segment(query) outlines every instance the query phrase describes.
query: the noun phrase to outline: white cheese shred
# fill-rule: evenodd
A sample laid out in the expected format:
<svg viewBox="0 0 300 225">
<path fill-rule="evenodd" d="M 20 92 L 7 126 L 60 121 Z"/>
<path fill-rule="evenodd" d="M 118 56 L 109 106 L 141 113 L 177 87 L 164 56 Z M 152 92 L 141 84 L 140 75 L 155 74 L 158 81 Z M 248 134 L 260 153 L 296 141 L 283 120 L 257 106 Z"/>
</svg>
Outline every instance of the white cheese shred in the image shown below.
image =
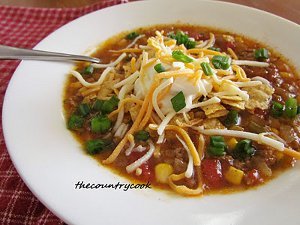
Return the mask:
<svg viewBox="0 0 300 225">
<path fill-rule="evenodd" d="M 124 98 L 126 94 L 132 90 L 133 90 L 134 87 L 133 86 L 131 83 L 127 83 L 129 84 L 124 85 L 121 89 L 118 96 L 119 100 L 119 105 L 120 103 Z M 124 115 L 124 107 L 122 107 L 118 114 L 117 119 L 114 126 L 112 130 L 114 132 L 116 131 L 123 121 Z"/>
<path fill-rule="evenodd" d="M 256 81 L 259 81 L 266 85 L 270 86 L 271 87 L 272 87 L 271 83 L 266 79 L 262 77 L 258 76 L 254 77 L 250 80 Z"/>
<path fill-rule="evenodd" d="M 95 63 L 91 64 L 94 68 L 100 68 L 113 67 L 120 63 L 126 56 L 127 55 L 126 53 L 122 53 L 116 60 L 108 64 L 99 64 Z"/>
<path fill-rule="evenodd" d="M 179 137 L 177 134 L 176 137 L 180 142 L 183 146 L 186 151 L 187 151 L 189 161 L 188 159 L 188 161 L 187 170 L 186 168 L 185 177 L 187 178 L 191 178 L 193 174 L 193 158 L 190 152 L 188 147 L 184 141 L 180 138 Z"/>
<path fill-rule="evenodd" d="M 249 81 L 245 82 L 235 82 L 233 83 L 239 87 L 247 87 L 258 86 L 262 84 L 262 82 L 260 81 Z"/>
<path fill-rule="evenodd" d="M 159 137 L 156 143 L 158 144 L 162 144 L 164 141 L 165 135 L 164 131 L 160 136 L 159 134 Z"/>
<path fill-rule="evenodd" d="M 269 63 L 263 62 L 254 61 L 246 60 L 232 60 L 232 64 L 235 65 L 245 65 L 249 66 L 262 67 L 268 67 L 269 65 Z"/>
<path fill-rule="evenodd" d="M 117 129 L 114 135 L 116 137 L 123 138 L 128 128 L 128 124 L 121 123 L 121 124 Z"/>
<path fill-rule="evenodd" d="M 141 166 L 144 163 L 150 159 L 153 154 L 155 150 L 155 147 L 152 141 L 148 141 L 150 147 L 147 153 L 137 160 L 131 164 L 126 167 L 126 171 L 129 173 L 131 173 Z"/>
<path fill-rule="evenodd" d="M 99 78 L 98 81 L 94 82 L 95 83 L 90 83 L 84 80 L 84 79 L 80 73 L 74 70 L 70 71 L 70 74 L 77 78 L 80 83 L 84 86 L 87 87 L 100 86 L 104 81 L 109 73 L 113 68 L 111 67 L 107 67 L 102 73 Z"/>
<path fill-rule="evenodd" d="M 127 79 L 122 80 L 114 85 L 114 89 L 115 87 L 116 89 L 121 87 L 128 83 L 132 83 L 136 81 L 135 80 L 139 77 L 140 74 L 139 71 L 137 71 L 135 72 L 126 78 Z"/>
<path fill-rule="evenodd" d="M 133 149 L 133 151 L 138 152 L 142 152 L 146 150 L 146 147 L 141 146 L 143 145 L 138 145 L 137 147 Z"/>
<path fill-rule="evenodd" d="M 161 123 L 158 127 L 157 131 L 158 135 L 162 135 L 162 134 L 164 131 L 166 127 L 170 121 L 176 114 L 176 112 L 172 111 L 174 112 L 169 112 L 166 117 L 165 117 Z"/>
<path fill-rule="evenodd" d="M 172 76 L 171 78 L 168 79 L 163 82 L 155 89 L 153 93 L 152 100 L 153 107 L 157 114 L 160 118 L 162 121 L 165 117 L 164 114 L 163 114 L 158 105 L 157 98 L 159 93 L 164 89 L 173 83 L 174 80 Z"/>
<path fill-rule="evenodd" d="M 265 133 L 257 134 L 249 132 L 240 131 L 223 129 L 204 129 L 200 127 L 191 127 L 194 129 L 205 135 L 214 135 L 229 136 L 233 137 L 244 138 L 249 139 L 255 141 L 260 144 L 264 144 L 270 146 L 279 151 L 284 151 L 284 144 L 279 141 L 273 139 L 265 136 L 267 134 Z"/>
<path fill-rule="evenodd" d="M 191 109 L 201 107 L 207 106 L 213 104 L 215 104 L 221 102 L 221 100 L 217 97 L 213 97 L 205 101 L 195 104 L 192 105 Z"/>
<path fill-rule="evenodd" d="M 140 35 L 133 40 L 125 49 L 130 48 L 135 45 L 138 40 L 144 37 L 145 37 L 144 33 L 143 35 Z"/>
<path fill-rule="evenodd" d="M 125 155 L 128 156 L 130 155 L 133 150 L 135 145 L 135 141 L 133 135 L 129 135 L 128 138 L 130 145 L 125 151 Z"/>
</svg>

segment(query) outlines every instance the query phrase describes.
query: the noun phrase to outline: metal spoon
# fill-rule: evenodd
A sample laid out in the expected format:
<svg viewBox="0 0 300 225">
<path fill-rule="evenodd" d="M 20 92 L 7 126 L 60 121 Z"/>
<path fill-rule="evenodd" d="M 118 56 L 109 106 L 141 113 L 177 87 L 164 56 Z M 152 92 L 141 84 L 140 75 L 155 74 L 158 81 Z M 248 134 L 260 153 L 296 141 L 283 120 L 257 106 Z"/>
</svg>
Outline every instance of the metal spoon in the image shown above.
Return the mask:
<svg viewBox="0 0 300 225">
<path fill-rule="evenodd" d="M 29 60 L 33 60 L 54 61 L 85 61 L 95 63 L 99 63 L 101 59 L 85 56 L 79 55 L 75 55 L 63 53 L 50 52 L 46 51 L 37 50 L 33 50 L 21 48 L 12 47 L 10 46 L 0 45 L 0 59 L 14 59 Z"/>
</svg>

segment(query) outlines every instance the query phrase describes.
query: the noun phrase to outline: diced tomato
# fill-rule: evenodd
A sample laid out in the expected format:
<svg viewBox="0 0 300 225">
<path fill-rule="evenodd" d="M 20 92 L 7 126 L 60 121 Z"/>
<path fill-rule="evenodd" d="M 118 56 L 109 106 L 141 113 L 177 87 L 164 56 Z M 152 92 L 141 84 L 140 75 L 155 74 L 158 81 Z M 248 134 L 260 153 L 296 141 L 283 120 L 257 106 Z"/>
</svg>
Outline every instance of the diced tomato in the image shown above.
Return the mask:
<svg viewBox="0 0 300 225">
<path fill-rule="evenodd" d="M 246 184 L 250 186 L 263 182 L 263 179 L 261 178 L 259 173 L 258 170 L 254 169 L 252 169 L 252 170 L 246 173 L 245 180 Z"/>
<path fill-rule="evenodd" d="M 140 166 L 140 169 L 142 169 L 142 173 L 139 177 L 143 180 L 147 181 L 151 181 L 153 177 L 153 174 L 150 168 L 150 166 L 148 162 L 145 163 Z"/>
<path fill-rule="evenodd" d="M 188 33 L 189 37 L 194 38 L 196 41 L 208 39 L 209 37 L 209 35 L 205 35 L 204 33 L 201 33 L 197 31 L 189 31 Z"/>
<path fill-rule="evenodd" d="M 148 160 L 139 167 L 142 171 L 142 172 L 139 176 L 135 176 L 138 178 L 144 181 L 150 181 L 154 179 L 154 175 L 153 168 L 152 164 Z M 132 163 L 143 156 L 146 153 L 144 152 L 132 152 L 129 157 L 130 164 L 131 163 Z"/>
<path fill-rule="evenodd" d="M 267 115 L 268 111 L 260 109 L 261 108 L 255 108 L 254 113 L 259 116 L 261 117 L 265 117 Z"/>
<path fill-rule="evenodd" d="M 226 49 L 229 48 L 234 49 L 236 46 L 234 42 L 231 42 L 227 41 L 225 45 L 226 45 Z"/>
<path fill-rule="evenodd" d="M 223 186 L 224 184 L 224 182 L 222 170 L 222 165 L 220 161 L 221 160 L 213 159 L 204 159 L 201 164 L 202 172 L 205 184 L 210 188 L 218 188 Z"/>
</svg>

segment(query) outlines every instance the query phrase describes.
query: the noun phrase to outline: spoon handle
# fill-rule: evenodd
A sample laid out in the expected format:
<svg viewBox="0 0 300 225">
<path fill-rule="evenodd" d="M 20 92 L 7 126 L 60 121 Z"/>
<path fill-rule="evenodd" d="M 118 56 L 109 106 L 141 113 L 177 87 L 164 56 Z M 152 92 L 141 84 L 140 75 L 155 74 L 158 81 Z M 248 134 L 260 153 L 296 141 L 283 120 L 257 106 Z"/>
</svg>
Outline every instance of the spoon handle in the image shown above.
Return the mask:
<svg viewBox="0 0 300 225">
<path fill-rule="evenodd" d="M 46 51 L 37 50 L 33 50 L 21 48 L 11 47 L 10 46 L 0 45 L 0 59 L 13 59 L 30 60 L 34 60 L 55 61 L 85 61 L 95 63 L 99 63 L 100 61 L 99 59 L 91 57 L 79 55 L 75 55 L 63 53 L 50 52 Z"/>
</svg>

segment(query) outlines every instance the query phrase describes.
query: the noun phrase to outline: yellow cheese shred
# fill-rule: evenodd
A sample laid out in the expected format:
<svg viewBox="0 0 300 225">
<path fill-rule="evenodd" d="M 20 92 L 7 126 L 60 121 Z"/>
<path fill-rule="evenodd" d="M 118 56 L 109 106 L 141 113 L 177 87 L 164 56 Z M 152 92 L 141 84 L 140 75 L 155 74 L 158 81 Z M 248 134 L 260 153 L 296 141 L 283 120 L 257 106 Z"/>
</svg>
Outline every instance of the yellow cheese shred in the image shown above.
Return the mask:
<svg viewBox="0 0 300 225">
<path fill-rule="evenodd" d="M 143 104 L 143 101 L 139 99 L 135 98 L 126 98 L 122 100 L 121 101 L 119 107 L 108 115 L 108 117 L 109 119 L 114 118 L 112 117 L 119 113 L 122 108 L 123 108 L 126 103 L 130 102 L 135 103 L 141 105 Z"/>
<path fill-rule="evenodd" d="M 133 134 L 135 132 L 139 125 L 148 107 L 148 105 L 151 100 L 151 99 L 153 92 L 157 86 L 158 85 L 157 82 L 153 82 L 148 93 L 148 94 L 144 100 L 144 101 L 137 117 L 132 126 L 127 132 L 125 136 L 119 143 L 110 156 L 106 159 L 102 161 L 104 165 L 105 164 L 109 164 L 115 161 L 115 160 L 121 152 L 126 143 L 127 143 L 128 137 L 129 134 Z"/>
<path fill-rule="evenodd" d="M 194 196 L 199 195 L 204 192 L 203 191 L 203 190 L 201 182 L 199 182 L 199 184 L 197 188 L 195 189 L 191 189 L 183 185 L 177 185 L 173 182 L 175 181 L 175 182 L 185 178 L 185 173 L 180 173 L 182 174 L 173 174 L 169 176 L 168 181 L 169 186 L 176 192 L 182 195 L 190 196 Z"/>
<path fill-rule="evenodd" d="M 133 56 L 130 62 L 132 72 L 133 74 L 136 70 L 136 58 L 134 57 Z"/>
<path fill-rule="evenodd" d="M 216 51 L 213 50 L 200 48 L 201 49 L 197 48 L 195 48 L 187 50 L 187 53 L 192 54 L 198 54 L 203 52 L 206 55 L 226 55 L 226 54 Z"/>
<path fill-rule="evenodd" d="M 110 50 L 110 52 L 117 53 L 140 53 L 144 50 L 140 49 L 134 48 L 125 48 L 127 49 L 115 50 Z"/>
<path fill-rule="evenodd" d="M 177 133 L 183 138 L 187 145 L 193 158 L 193 162 L 194 166 L 199 166 L 201 165 L 201 161 L 198 153 L 190 137 L 186 131 L 180 127 L 175 125 L 167 125 L 165 128 L 165 130 L 171 130 Z M 155 129 L 155 130 L 159 127 L 155 125 L 154 126 L 150 125 L 149 125 L 150 130 L 151 129 Z"/>
<path fill-rule="evenodd" d="M 283 152 L 285 154 L 295 158 L 295 159 L 299 160 L 300 158 L 300 152 L 294 150 L 289 148 L 285 148 Z"/>
<path fill-rule="evenodd" d="M 227 49 L 227 50 L 232 57 L 233 59 L 238 60 L 238 56 L 236 54 L 233 50 L 234 49 L 228 48 Z"/>
</svg>

